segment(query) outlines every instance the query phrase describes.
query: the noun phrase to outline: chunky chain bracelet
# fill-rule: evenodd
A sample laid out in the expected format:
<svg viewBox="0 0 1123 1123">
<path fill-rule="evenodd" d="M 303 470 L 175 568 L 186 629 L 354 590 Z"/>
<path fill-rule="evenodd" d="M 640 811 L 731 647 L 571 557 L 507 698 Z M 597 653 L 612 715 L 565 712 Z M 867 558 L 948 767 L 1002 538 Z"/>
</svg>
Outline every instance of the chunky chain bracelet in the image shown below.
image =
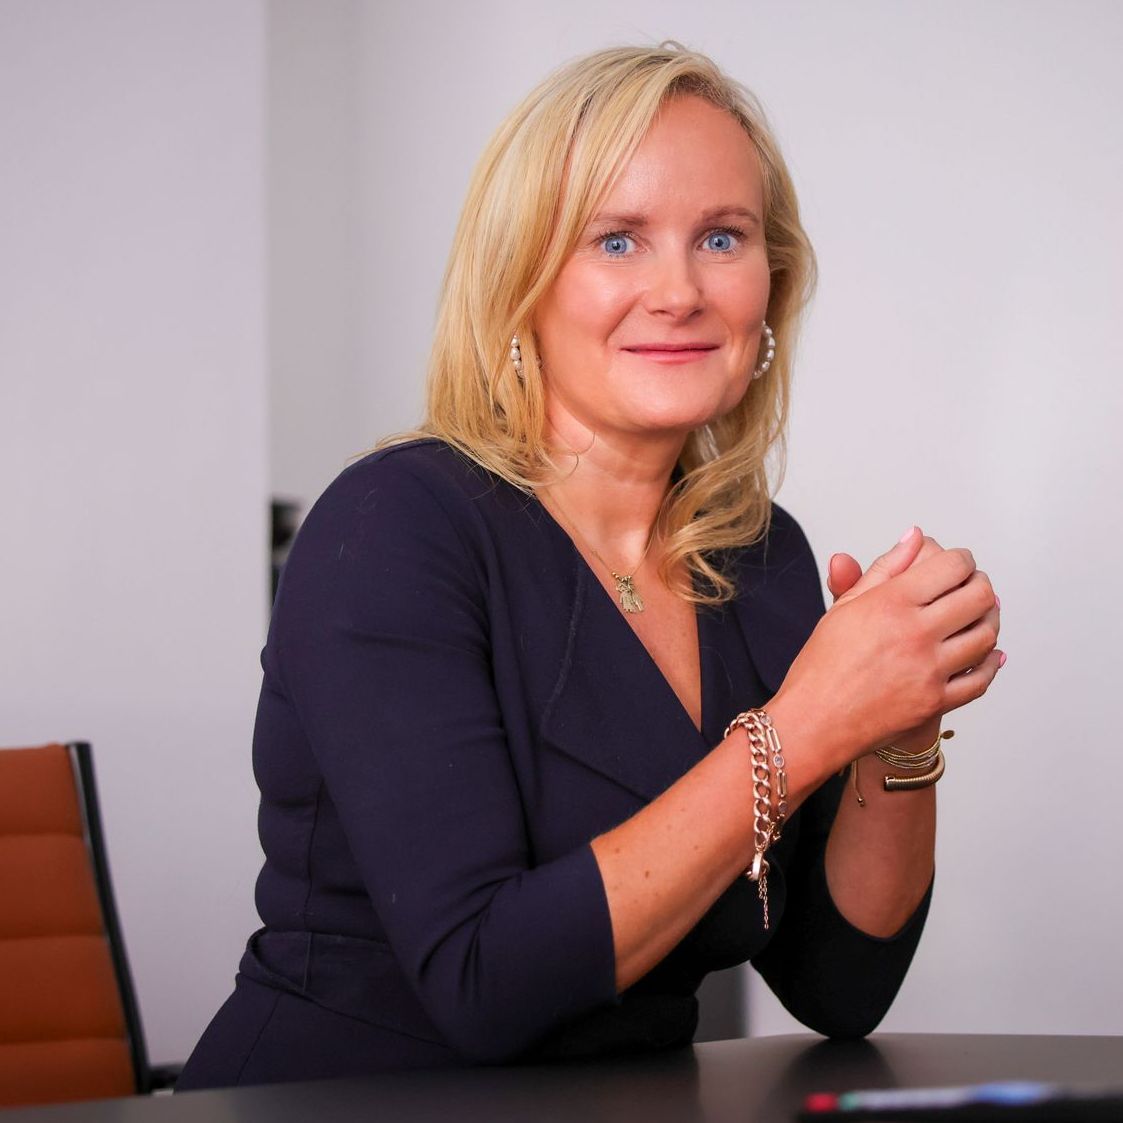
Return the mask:
<svg viewBox="0 0 1123 1123">
<path fill-rule="evenodd" d="M 764 854 L 770 846 L 779 840 L 788 809 L 785 763 L 779 737 L 767 712 L 759 708 L 738 714 L 724 730 L 727 737 L 736 728 L 744 728 L 750 749 L 753 786 L 753 814 L 754 858 L 745 876 L 757 884 L 758 896 L 762 903 L 764 928 L 769 929 L 768 891 L 767 878 L 770 866 Z M 773 776 L 775 780 L 776 803 L 773 807 Z"/>
</svg>

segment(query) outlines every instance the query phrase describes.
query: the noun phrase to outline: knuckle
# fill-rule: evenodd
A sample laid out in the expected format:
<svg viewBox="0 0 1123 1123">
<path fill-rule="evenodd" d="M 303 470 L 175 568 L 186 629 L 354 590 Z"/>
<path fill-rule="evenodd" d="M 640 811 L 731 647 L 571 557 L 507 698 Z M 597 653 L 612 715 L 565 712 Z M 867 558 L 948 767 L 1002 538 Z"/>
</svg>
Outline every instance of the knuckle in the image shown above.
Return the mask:
<svg viewBox="0 0 1123 1123">
<path fill-rule="evenodd" d="M 961 685 L 960 689 L 965 702 L 976 700 L 985 694 L 994 680 L 997 669 L 997 663 L 989 657 L 985 657 L 975 667 L 970 675 L 959 676 L 958 680 Z"/>
<path fill-rule="evenodd" d="M 988 607 L 993 604 L 995 595 L 993 585 L 988 576 L 985 572 L 977 570 L 971 579 L 976 585 L 980 601 Z"/>
<path fill-rule="evenodd" d="M 964 581 L 976 571 L 976 562 L 973 554 L 969 549 L 960 547 L 950 551 L 956 562 L 956 569 L 963 575 Z"/>
</svg>

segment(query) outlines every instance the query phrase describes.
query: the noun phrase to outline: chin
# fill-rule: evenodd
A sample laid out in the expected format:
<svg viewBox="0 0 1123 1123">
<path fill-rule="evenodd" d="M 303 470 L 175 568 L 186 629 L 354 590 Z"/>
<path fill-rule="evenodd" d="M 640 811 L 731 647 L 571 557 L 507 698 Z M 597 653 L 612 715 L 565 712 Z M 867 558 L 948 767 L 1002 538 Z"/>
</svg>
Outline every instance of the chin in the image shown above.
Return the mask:
<svg viewBox="0 0 1123 1123">
<path fill-rule="evenodd" d="M 689 405 L 681 402 L 673 404 L 669 403 L 663 408 L 655 408 L 645 411 L 645 416 L 639 419 L 639 429 L 664 433 L 676 432 L 685 435 L 720 418 L 734 408 L 740 400 L 739 397 L 731 401 L 727 400 L 716 401 L 710 400 Z"/>
</svg>

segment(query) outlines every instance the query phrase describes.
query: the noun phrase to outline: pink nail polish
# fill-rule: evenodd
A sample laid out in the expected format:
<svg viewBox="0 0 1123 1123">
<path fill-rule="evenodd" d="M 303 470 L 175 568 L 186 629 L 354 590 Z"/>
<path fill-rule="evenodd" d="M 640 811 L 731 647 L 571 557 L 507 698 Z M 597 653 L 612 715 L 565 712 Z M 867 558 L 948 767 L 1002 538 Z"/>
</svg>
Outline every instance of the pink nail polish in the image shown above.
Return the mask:
<svg viewBox="0 0 1123 1123">
<path fill-rule="evenodd" d="M 1001 610 L 1001 600 L 996 593 L 995 600 L 995 607 Z"/>
<path fill-rule="evenodd" d="M 913 525 L 903 534 L 899 540 L 898 544 L 903 544 L 912 536 L 913 532 L 917 529 L 915 525 Z"/>
<path fill-rule="evenodd" d="M 1000 669 L 1005 665 L 1007 660 L 1007 656 L 1005 652 L 999 652 L 999 658 L 998 665 Z"/>
</svg>

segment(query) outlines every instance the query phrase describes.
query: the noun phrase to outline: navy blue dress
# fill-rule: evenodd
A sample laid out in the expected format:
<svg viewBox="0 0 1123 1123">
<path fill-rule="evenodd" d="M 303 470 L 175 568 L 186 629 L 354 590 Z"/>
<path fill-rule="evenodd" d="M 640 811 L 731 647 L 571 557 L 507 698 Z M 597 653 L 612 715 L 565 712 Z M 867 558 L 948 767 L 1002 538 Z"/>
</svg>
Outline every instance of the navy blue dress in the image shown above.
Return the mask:
<svg viewBox="0 0 1123 1123">
<path fill-rule="evenodd" d="M 255 895 L 263 927 L 250 938 L 231 997 L 215 1017 L 186 1066 L 179 1089 L 355 1075 L 397 1068 L 517 1062 L 689 1044 L 697 1021 L 696 989 L 706 973 L 750 959 L 794 1016 L 821 1033 L 846 1037 L 870 1032 L 893 1000 L 918 941 L 929 898 L 895 938 L 882 941 L 857 931 L 836 911 L 825 884 L 823 853 L 841 783 L 827 783 L 796 812 L 771 858 L 769 932 L 753 885 L 740 877 L 665 961 L 621 995 L 615 993 L 613 943 L 605 892 L 589 842 L 636 812 L 705 756 L 734 714 L 770 698 L 824 609 L 817 569 L 798 524 L 776 506 L 768 539 L 731 557 L 740 590 L 735 602 L 698 612 L 702 681 L 701 734 L 625 619 L 560 527 L 539 504 L 438 441 L 420 441 L 371 454 L 342 473 L 311 511 L 294 544 L 279 590 L 263 660 L 264 677 L 254 736 L 254 771 L 262 793 L 258 828 L 266 858 Z"/>
</svg>

